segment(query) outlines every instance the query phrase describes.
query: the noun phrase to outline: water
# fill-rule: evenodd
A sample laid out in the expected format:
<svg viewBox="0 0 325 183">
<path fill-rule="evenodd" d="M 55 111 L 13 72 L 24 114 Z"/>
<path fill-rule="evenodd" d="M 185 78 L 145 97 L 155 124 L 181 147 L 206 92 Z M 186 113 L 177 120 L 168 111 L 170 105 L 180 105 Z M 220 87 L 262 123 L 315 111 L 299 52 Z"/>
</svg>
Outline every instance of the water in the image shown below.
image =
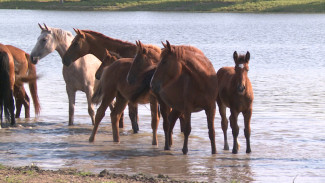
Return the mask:
<svg viewBox="0 0 325 183">
<path fill-rule="evenodd" d="M 150 112 L 148 104 L 139 107 L 140 127 L 140 134 L 132 134 L 129 117 L 125 117 L 125 127 L 121 132 L 121 143 L 117 144 L 112 142 L 112 134 L 109 115 L 105 117 L 101 124 L 94 143 L 87 143 L 92 129 L 91 121 L 88 115 L 85 93 L 77 92 L 75 126 L 68 128 L 68 101 L 62 76 L 62 62 L 56 51 L 40 61 L 37 68 L 42 77 L 38 82 L 42 111 L 40 117 L 28 119 L 22 118 L 18 120 L 20 127 L 0 130 L 0 163 L 13 166 L 22 166 L 34 164 L 46 169 L 54 169 L 74 167 L 86 171 L 99 172 L 104 169 L 117 173 L 135 174 L 140 172 L 152 175 L 165 174 L 177 179 L 213 182 L 230 182 L 236 180 L 243 182 L 293 182 L 325 182 L 325 136 L 324 132 L 325 108 L 325 62 L 323 57 L 325 53 L 325 14 L 252 14 L 192 13 L 126 12 L 89 12 L 9 10 L 0 10 L 1 23 L 0 30 L 1 42 L 19 47 L 30 53 L 40 33 L 37 23 L 45 23 L 49 26 L 73 31 L 71 28 L 88 29 L 100 32 L 111 37 L 134 42 L 139 39 L 144 43 L 161 45 L 161 41 L 169 40 L 173 44 L 189 44 L 200 48 L 212 62 L 216 70 L 221 66 L 233 66 L 232 54 L 236 49 L 240 54 L 250 50 L 251 56 L 249 76 L 253 85 L 255 97 L 251 124 L 252 130 L 251 142 L 252 154 L 245 154 L 245 140 L 243 130 L 243 119 L 240 115 L 239 122 L 240 129 L 239 140 L 241 148 L 236 156 L 229 151 L 223 151 L 223 139 L 219 114 L 215 116 L 217 155 L 211 155 L 206 118 L 204 112 L 192 114 L 192 130 L 189 142 L 189 153 L 185 156 L 181 153 L 183 138 L 177 123 L 174 135 L 174 144 L 171 151 L 163 151 L 164 138 L 162 123 L 158 127 L 159 147 L 151 146 Z M 230 146 L 232 147 L 232 135 L 229 129 Z"/>
</svg>

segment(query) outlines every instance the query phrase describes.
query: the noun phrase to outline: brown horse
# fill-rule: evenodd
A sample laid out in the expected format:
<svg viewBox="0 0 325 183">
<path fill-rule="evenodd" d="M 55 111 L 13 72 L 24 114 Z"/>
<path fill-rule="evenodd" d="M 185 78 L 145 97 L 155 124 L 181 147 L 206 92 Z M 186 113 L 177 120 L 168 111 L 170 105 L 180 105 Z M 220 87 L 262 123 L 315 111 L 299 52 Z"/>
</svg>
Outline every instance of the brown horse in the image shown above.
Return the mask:
<svg viewBox="0 0 325 183">
<path fill-rule="evenodd" d="M 111 114 L 111 118 L 113 133 L 113 138 L 114 142 L 119 142 L 119 132 L 118 128 L 117 123 L 120 117 L 128 102 L 134 104 L 140 103 L 145 104 L 150 102 L 151 113 L 152 119 L 151 124 L 153 131 L 153 136 L 152 145 L 158 145 L 157 134 L 157 129 L 159 121 L 158 102 L 154 96 L 150 91 L 149 84 L 153 72 L 144 75 L 145 78 L 140 78 L 139 81 L 131 85 L 126 82 L 127 75 L 130 69 L 133 62 L 133 58 L 121 58 L 113 63 L 108 67 L 104 68 L 99 85 L 93 96 L 92 101 L 97 104 L 101 102 L 101 104 L 96 113 L 95 122 L 91 137 L 90 136 L 89 141 L 93 143 L 99 124 L 104 116 L 106 110 L 108 106 L 113 100 L 116 96 L 116 101 L 115 106 Z M 153 46 L 148 46 L 148 51 L 160 55 L 160 48 Z"/>
<path fill-rule="evenodd" d="M 94 31 L 74 29 L 77 34 L 71 44 L 64 56 L 62 60 L 64 65 L 68 66 L 77 59 L 87 54 L 94 54 L 101 62 L 106 56 L 106 50 L 112 51 L 118 54 L 124 58 L 133 58 L 136 53 L 136 46 L 135 44 L 108 37 L 100 33 Z M 138 110 L 137 105 L 133 105 L 129 104 L 129 117 L 130 117 L 134 133 L 137 133 L 139 129 L 138 124 Z M 123 128 L 123 113 L 118 127 Z"/>
<path fill-rule="evenodd" d="M 129 84 L 133 84 L 137 82 L 139 78 L 146 78 L 149 76 L 144 76 L 150 73 L 154 73 L 160 61 L 160 53 L 158 52 L 152 52 L 148 47 L 148 46 L 143 45 L 139 40 L 136 42 L 138 49 L 136 56 L 135 56 L 127 77 L 127 80 Z M 168 121 L 167 117 L 171 110 L 171 108 L 165 104 L 164 103 L 159 97 L 160 96 L 156 96 L 157 100 L 159 101 L 161 114 L 162 114 L 164 127 L 164 128 L 168 127 L 166 125 Z M 181 115 L 180 119 L 181 125 L 181 130 L 183 133 L 183 119 Z M 149 88 L 150 86 L 150 82 L 146 82 Z M 172 144 L 172 139 L 170 139 L 170 144 Z"/>
<path fill-rule="evenodd" d="M 0 102 L 1 112 L 0 110 L 1 116 L 1 128 L 2 126 L 2 115 L 4 111 L 5 115 L 5 116 L 7 120 L 11 122 L 11 125 L 15 125 L 14 108 L 14 102 L 13 93 L 15 80 L 14 65 L 14 60 L 8 48 L 4 45 L 0 43 Z"/>
<path fill-rule="evenodd" d="M 182 114 L 184 115 L 184 137 L 183 154 L 187 154 L 188 150 L 188 138 L 191 131 L 191 113 L 198 111 L 205 110 L 207 116 L 207 120 L 209 132 L 209 136 L 211 143 L 212 154 L 216 153 L 215 139 L 214 120 L 216 106 L 215 102 L 217 97 L 217 82 L 216 73 L 211 63 L 208 58 L 207 59 L 201 50 L 191 46 L 173 46 L 167 41 L 161 54 L 161 60 L 157 68 L 151 81 L 151 87 L 155 94 L 159 96 L 166 104 L 173 109 L 168 117 L 169 123 L 166 128 L 165 134 L 169 134 L 165 138 L 165 149 L 170 150 L 170 143 L 173 127 L 177 118 Z"/>
<path fill-rule="evenodd" d="M 103 59 L 101 64 L 97 71 L 96 70 L 95 76 L 97 80 L 100 80 L 102 73 L 105 67 L 107 67 L 117 60 L 121 58 L 121 56 L 114 52 L 109 52 L 111 51 L 106 50 L 106 57 Z"/>
<path fill-rule="evenodd" d="M 31 63 L 29 54 L 18 48 L 10 45 L 6 45 L 13 57 L 15 66 L 15 76 L 18 77 L 25 77 L 36 78 L 36 69 L 35 65 Z M 20 116 L 22 105 L 24 105 L 25 111 L 25 118 L 29 118 L 30 116 L 30 102 L 29 97 L 26 92 L 23 83 L 19 82 L 18 82 L 17 78 L 16 80 L 14 88 L 14 96 L 16 100 L 16 118 L 19 118 Z M 29 81 L 29 87 L 33 102 L 36 116 L 37 115 L 39 115 L 40 111 L 40 107 L 38 95 L 37 90 L 37 84 L 36 79 L 33 79 Z"/>
<path fill-rule="evenodd" d="M 239 149 L 239 145 L 237 139 L 239 131 L 238 123 L 237 122 L 239 113 L 242 112 L 244 119 L 245 127 L 244 131 L 246 140 L 246 153 L 251 153 L 250 142 L 250 133 L 251 135 L 250 122 L 252 113 L 253 95 L 253 91 L 251 83 L 247 75 L 249 68 L 248 63 L 249 65 L 250 53 L 247 51 L 246 55 L 242 55 L 238 56 L 236 50 L 233 55 L 233 58 L 235 62 L 235 67 L 224 67 L 218 70 L 217 74 L 218 82 L 218 94 L 217 101 L 219 108 L 219 112 L 221 116 L 222 120 L 221 122 L 224 135 L 224 149 L 229 150 L 227 139 L 227 135 L 228 121 L 226 115 L 226 107 L 229 107 L 231 112 L 230 119 L 230 123 L 234 140 L 232 153 L 237 154 Z"/>
</svg>

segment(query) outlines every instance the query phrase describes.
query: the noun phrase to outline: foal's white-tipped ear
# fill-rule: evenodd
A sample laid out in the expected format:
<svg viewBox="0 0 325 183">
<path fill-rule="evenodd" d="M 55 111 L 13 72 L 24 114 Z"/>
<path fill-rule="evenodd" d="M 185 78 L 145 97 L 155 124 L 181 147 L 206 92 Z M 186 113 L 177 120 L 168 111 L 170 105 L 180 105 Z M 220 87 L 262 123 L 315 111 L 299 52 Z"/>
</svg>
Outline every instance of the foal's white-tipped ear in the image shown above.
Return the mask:
<svg viewBox="0 0 325 183">
<path fill-rule="evenodd" d="M 245 60 L 247 63 L 250 59 L 250 52 L 248 50 L 245 57 Z"/>
</svg>

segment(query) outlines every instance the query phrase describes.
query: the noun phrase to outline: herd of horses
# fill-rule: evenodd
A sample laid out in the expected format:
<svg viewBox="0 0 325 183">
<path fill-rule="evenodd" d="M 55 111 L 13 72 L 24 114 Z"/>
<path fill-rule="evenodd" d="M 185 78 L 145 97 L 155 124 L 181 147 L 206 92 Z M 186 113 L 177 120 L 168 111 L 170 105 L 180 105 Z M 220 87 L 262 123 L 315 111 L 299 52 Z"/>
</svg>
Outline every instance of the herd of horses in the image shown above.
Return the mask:
<svg viewBox="0 0 325 183">
<path fill-rule="evenodd" d="M 39 25 L 41 33 L 30 55 L 19 49 L 12 46 L 0 44 L 0 88 L 1 122 L 2 126 L 2 115 L 4 111 L 6 119 L 15 125 L 15 117 L 19 117 L 22 105 L 25 107 L 25 117 L 29 118 L 29 98 L 22 83 L 28 82 L 34 105 L 36 116 L 41 112 L 37 92 L 37 84 L 36 63 L 47 55 L 56 50 L 62 58 L 63 68 L 63 75 L 69 100 L 69 125 L 73 125 L 74 119 L 74 110 L 76 91 L 82 91 L 86 93 L 88 104 L 88 111 L 93 124 L 93 128 L 89 141 L 93 143 L 100 123 L 109 107 L 113 134 L 113 142 L 119 142 L 119 128 L 123 128 L 124 110 L 128 104 L 129 115 L 134 133 L 139 131 L 138 119 L 138 104 L 150 104 L 151 116 L 151 126 L 153 131 L 152 144 L 158 145 L 157 132 L 160 114 L 163 119 L 163 126 L 165 137 L 165 150 L 169 150 L 173 142 L 172 139 L 173 129 L 177 120 L 180 120 L 181 130 L 184 134 L 183 154 L 188 154 L 188 140 L 191 130 L 191 112 L 205 111 L 206 115 L 212 154 L 216 153 L 214 121 L 217 103 L 221 119 L 221 124 L 224 136 L 224 149 L 229 150 L 227 137 L 228 121 L 226 115 L 226 107 L 230 108 L 230 124 L 233 136 L 233 146 L 232 153 L 238 153 L 239 145 L 237 140 L 239 132 L 237 120 L 241 112 L 244 118 L 244 132 L 246 140 L 246 153 L 251 153 L 250 140 L 251 129 L 250 124 L 252 114 L 253 92 L 252 86 L 248 77 L 250 54 L 240 55 L 235 51 L 233 55 L 234 67 L 222 67 L 216 72 L 212 64 L 202 51 L 192 46 L 182 45 L 173 45 L 168 41 L 162 43 L 163 48 L 153 45 L 146 45 L 139 41 L 134 44 L 129 42 L 111 38 L 95 31 L 74 29 L 76 33 L 75 38 L 70 32 L 55 28 Z M 94 104 L 100 104 L 95 115 Z M 14 116 L 14 98 L 16 102 L 16 116 Z"/>
</svg>

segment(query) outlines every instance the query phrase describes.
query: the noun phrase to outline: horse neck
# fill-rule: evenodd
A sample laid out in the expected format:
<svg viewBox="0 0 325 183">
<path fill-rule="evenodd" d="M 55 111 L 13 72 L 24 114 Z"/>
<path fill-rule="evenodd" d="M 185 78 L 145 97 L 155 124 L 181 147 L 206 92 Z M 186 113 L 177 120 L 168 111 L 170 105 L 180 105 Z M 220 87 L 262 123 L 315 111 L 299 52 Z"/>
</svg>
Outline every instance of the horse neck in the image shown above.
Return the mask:
<svg viewBox="0 0 325 183">
<path fill-rule="evenodd" d="M 64 55 L 68 49 L 71 44 L 71 43 L 73 39 L 73 37 L 68 35 L 66 35 L 66 39 L 61 39 L 61 41 L 58 41 L 60 39 L 55 39 L 57 40 L 56 43 L 57 41 L 56 45 L 56 50 L 59 54 L 61 57 L 62 59 Z"/>
<path fill-rule="evenodd" d="M 135 56 L 137 48 L 136 45 L 118 40 L 110 38 L 110 37 L 98 35 L 90 35 L 90 33 L 87 40 L 90 45 L 90 52 L 94 55 L 99 59 L 102 60 L 106 53 L 106 49 L 117 53 L 122 57 L 127 58 L 132 58 Z"/>
</svg>

